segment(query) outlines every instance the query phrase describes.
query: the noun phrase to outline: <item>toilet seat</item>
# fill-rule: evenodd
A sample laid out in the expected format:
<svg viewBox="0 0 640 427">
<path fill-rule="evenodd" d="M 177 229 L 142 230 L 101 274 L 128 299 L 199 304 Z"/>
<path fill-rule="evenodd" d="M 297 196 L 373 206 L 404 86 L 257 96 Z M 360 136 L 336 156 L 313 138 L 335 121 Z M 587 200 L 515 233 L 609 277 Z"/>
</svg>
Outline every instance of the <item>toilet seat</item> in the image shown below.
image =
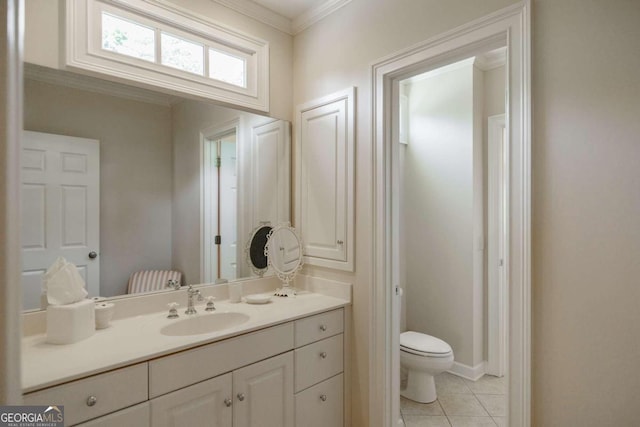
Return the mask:
<svg viewBox="0 0 640 427">
<path fill-rule="evenodd" d="M 452 353 L 452 349 L 446 342 L 435 337 L 425 334 L 412 331 L 408 331 L 400 334 L 400 343 L 401 351 L 425 357 L 449 357 Z"/>
</svg>

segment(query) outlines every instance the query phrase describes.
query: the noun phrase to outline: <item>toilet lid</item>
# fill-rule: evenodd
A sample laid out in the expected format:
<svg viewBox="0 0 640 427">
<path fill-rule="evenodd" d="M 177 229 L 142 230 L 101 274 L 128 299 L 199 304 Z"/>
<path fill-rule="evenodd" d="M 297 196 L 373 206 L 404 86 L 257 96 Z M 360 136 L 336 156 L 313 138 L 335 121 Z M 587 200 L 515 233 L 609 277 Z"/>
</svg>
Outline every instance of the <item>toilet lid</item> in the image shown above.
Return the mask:
<svg viewBox="0 0 640 427">
<path fill-rule="evenodd" d="M 452 351 L 451 347 L 444 341 L 429 335 L 412 331 L 408 331 L 400 334 L 400 346 L 412 352 L 441 355 L 451 353 Z"/>
</svg>

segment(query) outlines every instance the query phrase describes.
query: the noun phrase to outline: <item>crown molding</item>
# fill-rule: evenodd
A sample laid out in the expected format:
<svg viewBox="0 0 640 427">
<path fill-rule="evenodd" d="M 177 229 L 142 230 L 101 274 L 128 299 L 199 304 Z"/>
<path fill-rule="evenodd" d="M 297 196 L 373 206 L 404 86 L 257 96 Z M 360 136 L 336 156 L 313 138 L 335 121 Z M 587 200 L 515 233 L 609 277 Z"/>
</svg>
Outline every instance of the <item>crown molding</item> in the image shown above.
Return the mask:
<svg viewBox="0 0 640 427">
<path fill-rule="evenodd" d="M 351 0 L 326 0 L 315 7 L 305 12 L 293 19 L 291 24 L 293 33 L 294 35 L 299 33 L 347 4 L 351 2 Z"/>
<path fill-rule="evenodd" d="M 272 27 L 282 32 L 293 35 L 291 20 L 259 4 L 249 0 L 210 0 L 235 11 Z"/>
<path fill-rule="evenodd" d="M 24 63 L 24 75 L 25 79 L 82 90 L 93 93 L 103 94 L 136 101 L 169 107 L 173 104 L 180 101 L 180 98 L 165 94 L 101 79 L 69 72 L 40 66 L 28 63 Z"/>
<path fill-rule="evenodd" d="M 261 5 L 250 0 L 210 0 L 212 1 L 265 24 L 290 35 L 296 35 L 320 20 L 342 7 L 351 2 L 351 0 L 324 0 L 317 5 L 291 20 Z"/>
</svg>

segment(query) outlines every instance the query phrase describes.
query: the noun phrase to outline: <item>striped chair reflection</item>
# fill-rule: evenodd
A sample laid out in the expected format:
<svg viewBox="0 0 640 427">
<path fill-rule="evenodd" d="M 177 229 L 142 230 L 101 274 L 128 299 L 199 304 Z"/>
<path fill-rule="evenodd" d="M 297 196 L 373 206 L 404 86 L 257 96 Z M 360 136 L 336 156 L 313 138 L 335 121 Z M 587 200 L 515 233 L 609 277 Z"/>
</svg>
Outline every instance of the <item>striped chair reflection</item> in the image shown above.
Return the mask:
<svg viewBox="0 0 640 427">
<path fill-rule="evenodd" d="M 181 283 L 182 275 L 179 271 L 165 270 L 142 270 L 131 274 L 128 284 L 128 294 L 147 292 L 168 289 L 169 280 Z"/>
</svg>

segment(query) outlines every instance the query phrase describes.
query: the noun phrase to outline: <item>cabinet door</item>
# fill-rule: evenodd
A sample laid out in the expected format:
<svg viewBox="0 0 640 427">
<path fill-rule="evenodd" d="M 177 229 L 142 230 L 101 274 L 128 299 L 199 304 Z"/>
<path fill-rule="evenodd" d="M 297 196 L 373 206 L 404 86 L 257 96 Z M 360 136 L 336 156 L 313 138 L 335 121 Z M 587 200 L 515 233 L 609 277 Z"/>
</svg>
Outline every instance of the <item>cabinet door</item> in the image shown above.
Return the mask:
<svg viewBox="0 0 640 427">
<path fill-rule="evenodd" d="M 231 374 L 229 373 L 159 397 L 151 400 L 151 426 L 156 427 L 208 426 L 213 427 L 232 427 L 232 385 Z"/>
<path fill-rule="evenodd" d="M 290 129 L 289 124 L 281 119 L 252 127 L 252 173 L 253 189 L 251 197 L 253 209 L 253 218 L 248 232 L 264 223 L 275 225 L 282 222 L 290 222 L 290 196 L 289 192 L 290 184 Z"/>
<path fill-rule="evenodd" d="M 293 353 L 289 352 L 282 355 L 271 358 L 240 369 L 233 372 L 233 389 L 235 395 L 233 409 L 233 427 L 293 427 L 294 423 L 293 370 Z"/>
<path fill-rule="evenodd" d="M 305 263 L 352 271 L 353 267 L 354 163 L 354 88 L 311 102 L 299 107 L 297 140 L 298 140 L 297 177 L 300 184 L 295 226 L 300 229 L 304 243 Z"/>
</svg>

